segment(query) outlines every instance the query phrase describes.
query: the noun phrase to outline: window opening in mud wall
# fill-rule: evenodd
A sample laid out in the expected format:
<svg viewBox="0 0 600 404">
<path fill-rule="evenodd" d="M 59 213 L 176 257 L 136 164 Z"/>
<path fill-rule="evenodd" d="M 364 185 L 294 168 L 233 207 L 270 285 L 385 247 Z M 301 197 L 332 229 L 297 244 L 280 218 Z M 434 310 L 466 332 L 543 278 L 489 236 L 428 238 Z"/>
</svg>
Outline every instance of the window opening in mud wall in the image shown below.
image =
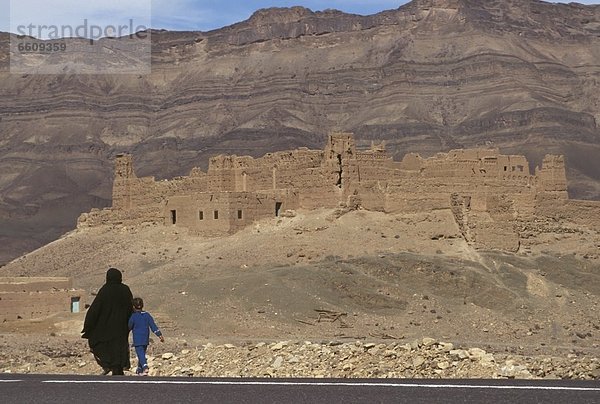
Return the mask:
<svg viewBox="0 0 600 404">
<path fill-rule="evenodd" d="M 204 220 L 204 213 L 203 211 L 199 211 L 199 220 Z"/>
<path fill-rule="evenodd" d="M 214 210 L 214 218 L 215 220 L 219 219 L 219 212 L 218 210 Z"/>
<path fill-rule="evenodd" d="M 237 213 L 237 215 L 238 219 L 242 219 L 243 218 L 243 214 L 242 210 L 238 210 Z"/>
<path fill-rule="evenodd" d="M 279 217 L 281 208 L 282 206 L 282 202 L 276 202 L 275 205 L 275 216 L 278 217 Z"/>
<path fill-rule="evenodd" d="M 71 312 L 74 313 L 79 313 L 80 311 L 80 297 L 71 297 Z"/>
<path fill-rule="evenodd" d="M 177 220 L 177 212 L 176 210 L 172 210 L 170 211 L 171 215 L 171 222 L 174 226 L 176 224 Z"/>
</svg>

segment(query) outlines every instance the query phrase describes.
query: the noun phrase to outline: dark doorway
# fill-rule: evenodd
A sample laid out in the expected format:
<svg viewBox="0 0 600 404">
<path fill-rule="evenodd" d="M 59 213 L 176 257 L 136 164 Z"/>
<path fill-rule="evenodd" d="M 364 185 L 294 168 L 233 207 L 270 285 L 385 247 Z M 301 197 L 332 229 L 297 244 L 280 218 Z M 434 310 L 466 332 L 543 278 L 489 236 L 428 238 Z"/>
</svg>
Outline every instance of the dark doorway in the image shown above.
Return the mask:
<svg viewBox="0 0 600 404">
<path fill-rule="evenodd" d="M 342 155 L 340 154 L 337 155 L 338 163 L 338 168 L 339 166 L 338 175 L 338 179 L 336 185 L 340 188 L 342 188 L 342 174 L 343 170 L 342 165 Z"/>
<path fill-rule="evenodd" d="M 174 226 L 176 224 L 177 218 L 177 211 L 175 210 L 171 210 L 171 222 Z"/>
<path fill-rule="evenodd" d="M 276 202 L 275 205 L 275 216 L 278 217 L 279 217 L 281 208 L 282 206 L 282 202 Z"/>
</svg>

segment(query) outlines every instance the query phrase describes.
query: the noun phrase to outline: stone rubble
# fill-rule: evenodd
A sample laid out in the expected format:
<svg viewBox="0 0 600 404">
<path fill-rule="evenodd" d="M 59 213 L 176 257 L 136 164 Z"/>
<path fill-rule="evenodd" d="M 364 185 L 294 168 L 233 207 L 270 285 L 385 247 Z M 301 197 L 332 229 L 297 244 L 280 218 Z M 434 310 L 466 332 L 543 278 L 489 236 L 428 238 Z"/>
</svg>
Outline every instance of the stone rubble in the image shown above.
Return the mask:
<svg viewBox="0 0 600 404">
<path fill-rule="evenodd" d="M 600 359 L 596 357 L 530 357 L 502 354 L 493 354 L 479 348 L 455 349 L 452 343 L 440 342 L 428 337 L 408 343 L 378 343 L 357 341 L 350 343 L 325 343 L 284 341 L 271 343 L 245 344 L 241 346 L 207 344 L 194 350 L 183 351 L 177 360 L 166 360 L 152 357 L 150 361 L 151 375 L 209 377 L 284 377 L 349 378 L 506 378 L 529 379 L 533 378 L 570 379 L 598 379 L 600 375 Z"/>
<path fill-rule="evenodd" d="M 561 357 L 541 356 L 530 357 L 503 353 L 491 353 L 479 348 L 456 349 L 452 343 L 441 342 L 428 337 L 404 343 L 394 342 L 383 343 L 367 342 L 332 342 L 288 341 L 217 345 L 210 342 L 192 349 L 187 343 L 172 342 L 164 346 L 154 345 L 148 355 L 151 376 L 228 377 L 269 377 L 286 378 L 303 377 L 326 378 L 503 378 L 530 379 L 534 378 L 600 380 L 600 360 L 597 356 L 572 353 Z M 98 374 L 99 369 L 82 345 L 79 352 L 65 345 L 63 355 L 47 356 L 38 351 L 28 352 L 24 355 L 9 355 L 0 352 L 0 373 Z M 170 350 L 155 354 L 153 352 L 165 347 Z M 132 365 L 136 364 L 136 359 L 132 356 Z"/>
</svg>

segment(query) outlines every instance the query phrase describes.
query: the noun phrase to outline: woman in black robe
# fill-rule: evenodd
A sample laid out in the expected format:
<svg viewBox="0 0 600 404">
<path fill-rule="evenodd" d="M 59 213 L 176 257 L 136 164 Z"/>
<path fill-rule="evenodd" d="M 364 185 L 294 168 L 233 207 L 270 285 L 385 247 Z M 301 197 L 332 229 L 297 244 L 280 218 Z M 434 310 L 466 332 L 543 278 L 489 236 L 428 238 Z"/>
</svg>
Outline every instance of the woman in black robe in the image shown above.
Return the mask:
<svg viewBox="0 0 600 404">
<path fill-rule="evenodd" d="M 133 311 L 132 301 L 133 297 L 129 287 L 122 283 L 122 274 L 117 268 L 110 268 L 106 275 L 106 282 L 99 291 L 87 312 L 84 323 L 82 338 L 86 338 L 97 362 L 103 369 L 105 375 L 112 371 L 112 375 L 124 375 L 123 370 L 130 368 L 128 340 L 128 321 Z"/>
</svg>

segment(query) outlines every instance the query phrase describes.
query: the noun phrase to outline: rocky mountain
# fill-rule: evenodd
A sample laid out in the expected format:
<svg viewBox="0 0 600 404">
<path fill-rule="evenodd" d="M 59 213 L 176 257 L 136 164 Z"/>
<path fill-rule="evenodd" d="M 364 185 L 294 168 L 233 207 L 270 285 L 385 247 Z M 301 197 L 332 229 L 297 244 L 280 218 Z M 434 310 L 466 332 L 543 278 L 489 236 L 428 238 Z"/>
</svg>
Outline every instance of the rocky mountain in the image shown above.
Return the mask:
<svg viewBox="0 0 600 404">
<path fill-rule="evenodd" d="M 0 263 L 45 243 L 71 228 L 80 212 L 110 204 L 112 157 L 120 151 L 134 152 L 138 174 L 168 177 L 187 173 L 194 166 L 204 167 L 209 156 L 221 153 L 261 155 L 266 152 L 303 146 L 321 148 L 328 132 L 338 129 L 354 132 L 361 146 L 384 140 L 396 159 L 413 150 L 425 155 L 454 148 L 493 145 L 505 152 L 517 152 L 537 163 L 546 152 L 566 154 L 571 196 L 600 199 L 600 128 L 600 6 L 549 3 L 535 0 L 415 0 L 399 8 L 366 17 L 330 10 L 316 13 L 302 7 L 261 9 L 246 21 L 211 32 L 152 31 L 152 73 L 147 75 L 15 75 L 9 73 L 9 34 L 0 34 L 0 257 Z"/>
</svg>

